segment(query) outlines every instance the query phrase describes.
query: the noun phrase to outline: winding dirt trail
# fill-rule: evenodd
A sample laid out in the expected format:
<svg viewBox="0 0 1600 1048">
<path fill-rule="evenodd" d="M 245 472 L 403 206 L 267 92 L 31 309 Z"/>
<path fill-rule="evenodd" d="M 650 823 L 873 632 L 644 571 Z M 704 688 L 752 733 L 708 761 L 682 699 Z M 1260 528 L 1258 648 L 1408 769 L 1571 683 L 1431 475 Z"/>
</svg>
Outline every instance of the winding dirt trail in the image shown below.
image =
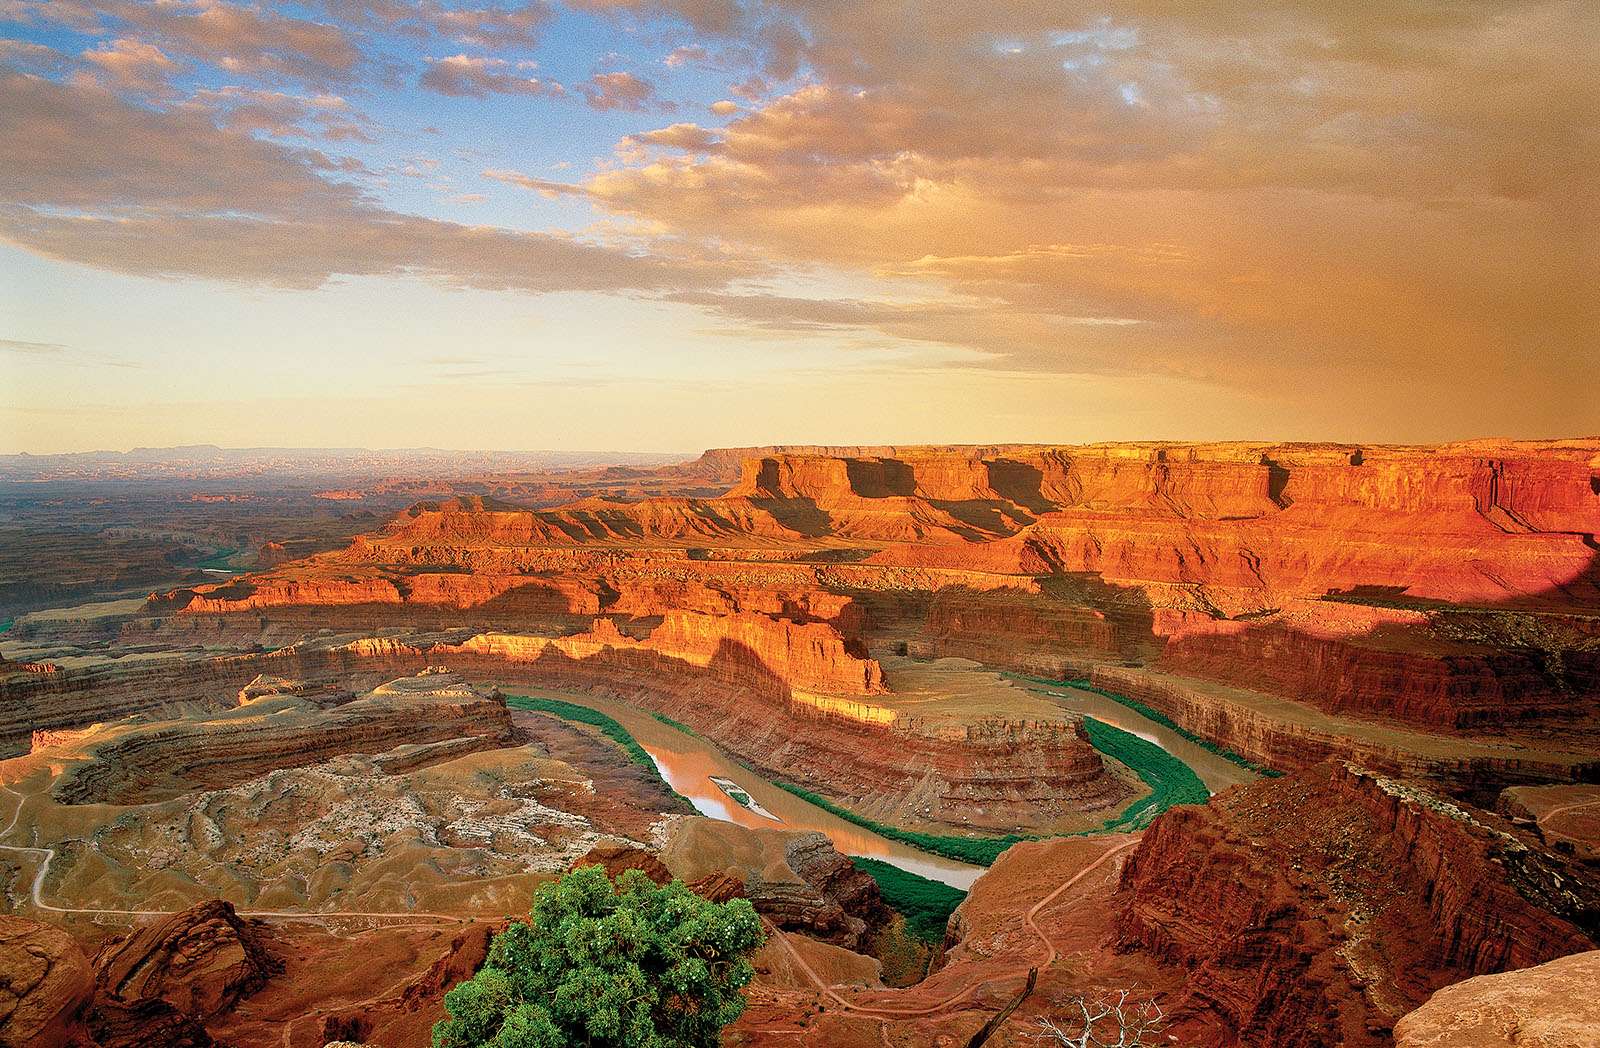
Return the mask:
<svg viewBox="0 0 1600 1048">
<path fill-rule="evenodd" d="M 1535 819 L 1538 823 L 1571 811 L 1591 807 L 1600 806 L 1600 798 L 1587 800 L 1573 803 L 1549 809 Z"/>
<path fill-rule="evenodd" d="M 1084 868 L 1065 881 L 1031 907 L 1024 916 L 1024 925 L 1045 945 L 1046 957 L 1042 962 L 1003 972 L 986 974 L 935 1004 L 920 1008 L 900 1009 L 856 1004 L 844 998 L 824 982 L 783 933 L 766 919 L 762 919 L 770 934 L 777 937 L 790 957 L 819 991 L 846 1010 L 872 1016 L 895 1018 L 922 1018 L 942 1015 L 989 983 L 1014 977 L 1026 978 L 1030 969 L 1047 967 L 1058 959 L 1059 953 L 1054 944 L 1035 921 L 1036 915 L 1085 878 L 1121 853 L 1137 844 L 1139 839 L 1135 838 L 1109 849 Z"/>
<path fill-rule="evenodd" d="M 467 924 L 501 919 L 500 915 L 474 917 L 415 911 L 350 911 L 320 912 L 259 910 L 238 910 L 239 915 L 272 920 L 321 922 L 347 918 L 420 921 L 434 923 Z M 31 901 L 35 907 L 48 912 L 100 916 L 136 917 L 165 916 L 181 911 L 164 910 L 108 909 L 57 906 L 44 900 L 42 890 L 51 864 L 58 854 L 54 848 L 0 844 L 0 850 L 43 857 L 34 876 L 31 887 Z M 8 786 L 0 785 L 0 790 L 17 798 L 17 805 L 5 829 L 0 831 L 1 840 L 15 829 L 28 797 Z"/>
<path fill-rule="evenodd" d="M 333 1011 L 354 1009 L 374 1004 L 401 993 L 406 986 L 418 978 L 417 972 L 400 979 L 385 989 L 369 996 L 358 1000 L 346 999 L 338 1003 L 319 1001 L 315 1007 L 304 1014 L 284 1020 L 281 1041 L 283 1048 L 292 1048 L 294 1032 L 300 1024 L 310 1019 L 321 1019 Z"/>
</svg>

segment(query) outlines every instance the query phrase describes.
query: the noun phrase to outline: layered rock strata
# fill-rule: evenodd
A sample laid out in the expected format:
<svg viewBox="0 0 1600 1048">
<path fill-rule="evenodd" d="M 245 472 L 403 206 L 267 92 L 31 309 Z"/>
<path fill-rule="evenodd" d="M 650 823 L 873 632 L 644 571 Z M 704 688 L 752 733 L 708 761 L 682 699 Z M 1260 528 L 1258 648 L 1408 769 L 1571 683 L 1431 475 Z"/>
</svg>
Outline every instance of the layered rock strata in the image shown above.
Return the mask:
<svg viewBox="0 0 1600 1048">
<path fill-rule="evenodd" d="M 1538 739 L 1538 746 L 1467 735 L 1415 731 L 1369 719 L 1342 718 L 1303 708 L 1268 693 L 1142 669 L 1097 665 L 1091 672 L 1092 684 L 1135 700 L 1172 719 L 1179 726 L 1259 764 L 1281 770 L 1302 769 L 1329 759 L 1350 759 L 1384 773 L 1436 779 L 1492 805 L 1494 796 L 1507 785 L 1600 779 L 1600 742 L 1583 734 Z"/>
<path fill-rule="evenodd" d="M 1203 807 L 1176 807 L 1156 821 L 1125 866 L 1118 898 L 1117 943 L 1187 969 L 1187 989 L 1173 1010 L 1182 1027 L 1227 1032 L 1222 1043 L 1298 1046 L 1386 1044 L 1391 1023 L 1443 985 L 1476 975 L 1528 966 L 1594 947 L 1600 931 L 1600 885 L 1573 864 L 1549 853 L 1494 815 L 1447 801 L 1421 788 L 1342 764 L 1326 763 L 1293 776 L 1234 788 Z"/>
<path fill-rule="evenodd" d="M 53 795 L 64 804 L 141 804 L 198 789 L 224 789 L 279 769 L 307 766 L 344 753 L 384 754 L 400 746 L 459 741 L 445 751 L 427 750 L 432 759 L 510 744 L 516 736 L 503 698 L 492 689 L 470 685 L 454 674 L 428 673 L 382 685 L 363 698 L 327 710 L 296 696 L 258 697 L 235 709 L 207 718 L 109 726 L 83 734 L 69 747 L 87 758 L 69 767 L 56 782 Z"/>
<path fill-rule="evenodd" d="M 919 656 L 954 655 L 1049 676 L 1082 675 L 1098 665 L 1144 663 L 1167 673 L 1259 689 L 1331 712 L 1446 730 L 1595 719 L 1600 677 L 1600 443 L 1476 442 L 1427 448 L 1274 444 L 1152 444 L 751 451 L 725 496 L 616 502 L 591 499 L 539 511 L 473 498 L 422 504 L 346 548 L 223 585 L 178 591 L 152 603 L 144 628 L 174 636 L 304 630 L 337 618 L 344 625 L 472 626 L 535 632 L 586 632 L 608 617 L 633 634 L 677 613 L 831 623 L 847 645 L 892 642 Z M 726 477 L 732 452 L 709 457 L 697 470 Z M 788 666 L 768 666 L 794 685 Z"/>
<path fill-rule="evenodd" d="M 126 1003 L 158 998 L 191 1017 L 204 1020 L 229 1011 L 244 997 L 260 989 L 273 974 L 283 969 L 263 923 L 239 917 L 230 903 L 214 899 L 156 921 L 103 948 L 95 957 L 96 981 L 101 995 Z"/>
</svg>

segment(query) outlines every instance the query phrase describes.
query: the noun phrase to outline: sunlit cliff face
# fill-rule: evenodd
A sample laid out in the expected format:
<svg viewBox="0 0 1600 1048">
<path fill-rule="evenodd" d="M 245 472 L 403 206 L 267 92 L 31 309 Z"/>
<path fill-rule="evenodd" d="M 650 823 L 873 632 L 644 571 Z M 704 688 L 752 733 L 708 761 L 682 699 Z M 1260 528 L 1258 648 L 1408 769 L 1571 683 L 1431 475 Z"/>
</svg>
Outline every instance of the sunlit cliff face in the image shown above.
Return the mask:
<svg viewBox="0 0 1600 1048">
<path fill-rule="evenodd" d="M 0 287 L 0 450 L 185 442 L 691 447 L 756 440 L 993 440 L 1167 435 L 1413 439 L 1594 431 L 1596 123 L 1600 16 L 1585 2 L 1175 5 L 1118 0 L 1092 5 L 579 0 L 563 4 L 116 2 L 0 2 Z"/>
</svg>

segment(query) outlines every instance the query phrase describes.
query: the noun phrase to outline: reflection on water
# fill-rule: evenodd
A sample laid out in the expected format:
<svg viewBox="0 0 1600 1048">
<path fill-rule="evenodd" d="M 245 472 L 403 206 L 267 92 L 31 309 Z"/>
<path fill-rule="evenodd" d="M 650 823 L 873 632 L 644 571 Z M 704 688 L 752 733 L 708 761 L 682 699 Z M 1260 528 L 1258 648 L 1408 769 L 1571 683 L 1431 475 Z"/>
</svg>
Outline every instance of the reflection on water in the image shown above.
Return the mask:
<svg viewBox="0 0 1600 1048">
<path fill-rule="evenodd" d="M 624 726 L 651 757 L 663 778 L 704 816 L 759 829 L 775 829 L 773 821 L 748 810 L 727 796 L 712 780 L 713 775 L 734 781 L 778 820 L 784 830 L 821 830 L 843 854 L 881 859 L 904 870 L 966 890 L 985 869 L 931 855 L 854 825 L 772 784 L 726 756 L 712 743 L 672 727 L 627 704 L 581 694 L 543 693 L 605 712 Z"/>
</svg>

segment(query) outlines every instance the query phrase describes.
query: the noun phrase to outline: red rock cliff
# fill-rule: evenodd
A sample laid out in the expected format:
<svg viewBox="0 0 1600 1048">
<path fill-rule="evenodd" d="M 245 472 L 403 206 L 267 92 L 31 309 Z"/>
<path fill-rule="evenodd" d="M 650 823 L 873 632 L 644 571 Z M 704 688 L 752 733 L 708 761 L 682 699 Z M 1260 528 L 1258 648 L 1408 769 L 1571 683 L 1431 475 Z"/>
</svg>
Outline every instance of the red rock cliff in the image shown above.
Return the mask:
<svg viewBox="0 0 1600 1048">
<path fill-rule="evenodd" d="M 1219 1044 L 1270 1044 L 1287 1048 L 1385 1044 L 1390 1024 L 1441 986 L 1470 976 L 1532 965 L 1591 947 L 1600 928 L 1600 888 L 1572 864 L 1531 847 L 1500 818 L 1441 798 L 1410 785 L 1330 762 L 1286 778 L 1227 790 L 1206 806 L 1174 808 L 1156 821 L 1124 869 L 1119 896 L 1118 942 L 1189 969 L 1188 993 L 1175 1010 L 1181 1026 Z"/>
</svg>

